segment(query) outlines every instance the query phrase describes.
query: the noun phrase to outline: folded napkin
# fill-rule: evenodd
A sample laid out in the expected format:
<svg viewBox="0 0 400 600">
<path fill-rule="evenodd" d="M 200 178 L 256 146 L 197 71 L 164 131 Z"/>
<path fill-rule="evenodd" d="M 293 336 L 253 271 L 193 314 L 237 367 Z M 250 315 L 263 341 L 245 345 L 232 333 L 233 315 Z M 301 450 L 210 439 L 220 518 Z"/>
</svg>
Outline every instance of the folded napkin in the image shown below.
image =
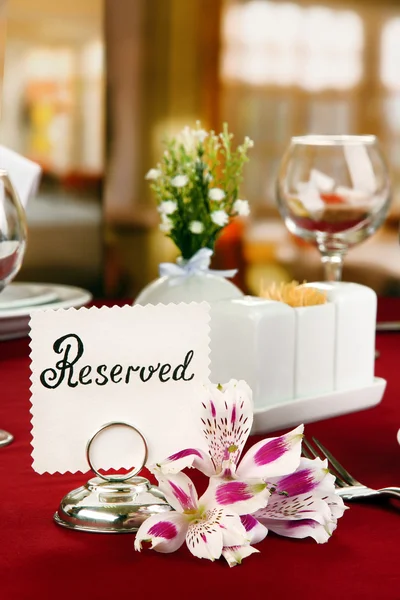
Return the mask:
<svg viewBox="0 0 400 600">
<path fill-rule="evenodd" d="M 32 161 L 5 147 L 0 145 L 0 170 L 4 170 L 8 172 L 9 177 L 22 204 L 26 208 L 29 199 L 36 194 L 40 181 L 42 169 L 39 165 Z"/>
</svg>

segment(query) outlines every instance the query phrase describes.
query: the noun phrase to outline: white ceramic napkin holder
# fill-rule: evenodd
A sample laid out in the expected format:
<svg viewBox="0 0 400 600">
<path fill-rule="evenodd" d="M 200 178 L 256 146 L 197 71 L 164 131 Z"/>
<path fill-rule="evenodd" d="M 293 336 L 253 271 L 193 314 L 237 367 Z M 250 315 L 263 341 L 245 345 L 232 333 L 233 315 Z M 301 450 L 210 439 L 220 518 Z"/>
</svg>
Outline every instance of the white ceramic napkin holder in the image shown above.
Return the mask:
<svg viewBox="0 0 400 600">
<path fill-rule="evenodd" d="M 304 423 L 376 405 L 381 400 L 385 386 L 383 381 L 374 379 L 375 329 L 377 298 L 370 288 L 352 283 L 311 283 L 307 285 L 327 292 L 327 304 L 310 307 L 292 308 L 282 303 L 251 297 L 220 301 L 211 306 L 211 381 L 224 382 L 232 378 L 244 378 L 253 389 L 255 408 L 255 431 L 264 431 L 288 425 L 300 418 Z"/>
</svg>

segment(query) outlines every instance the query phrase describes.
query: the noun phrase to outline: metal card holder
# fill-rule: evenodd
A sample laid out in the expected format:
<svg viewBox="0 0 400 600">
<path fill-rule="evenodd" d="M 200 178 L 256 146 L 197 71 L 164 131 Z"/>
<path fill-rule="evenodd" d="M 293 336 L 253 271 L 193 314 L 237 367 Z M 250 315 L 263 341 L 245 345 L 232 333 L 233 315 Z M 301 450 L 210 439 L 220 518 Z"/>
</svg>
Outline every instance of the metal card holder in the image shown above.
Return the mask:
<svg viewBox="0 0 400 600">
<path fill-rule="evenodd" d="M 12 442 L 14 438 L 13 435 L 4 430 L 0 430 L 0 447 L 6 446 Z"/>
<path fill-rule="evenodd" d="M 147 442 L 143 435 L 137 428 L 130 424 L 118 421 L 105 424 L 96 431 L 87 443 L 86 454 L 89 465 L 96 477 L 92 478 L 83 486 L 71 491 L 62 499 L 59 507 L 53 518 L 56 524 L 71 529 L 80 531 L 102 533 L 133 533 L 137 531 L 143 521 L 150 516 L 172 510 L 160 490 L 146 479 L 137 475 L 146 463 L 148 452 Z M 123 475 L 103 475 L 94 467 L 91 457 L 91 448 L 94 441 L 104 430 L 115 426 L 123 426 L 132 429 L 142 440 L 144 447 L 144 454 L 141 465 Z"/>
</svg>

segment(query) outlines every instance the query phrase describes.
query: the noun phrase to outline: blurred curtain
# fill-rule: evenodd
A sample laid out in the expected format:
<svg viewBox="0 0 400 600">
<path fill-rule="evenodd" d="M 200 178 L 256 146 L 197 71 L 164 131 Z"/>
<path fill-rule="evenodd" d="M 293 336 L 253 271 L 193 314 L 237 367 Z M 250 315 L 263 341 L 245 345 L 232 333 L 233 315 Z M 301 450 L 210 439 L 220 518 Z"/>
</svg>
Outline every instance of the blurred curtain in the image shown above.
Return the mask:
<svg viewBox="0 0 400 600">
<path fill-rule="evenodd" d="M 0 84 L 2 88 L 2 86 L 4 71 L 5 52 L 6 42 L 6 28 L 7 10 L 8 0 L 0 0 Z"/>
<path fill-rule="evenodd" d="M 140 288 L 157 274 L 157 265 L 171 249 L 156 231 L 157 215 L 144 176 L 148 169 L 156 164 L 162 150 L 162 139 L 165 134 L 174 132 L 186 124 L 193 125 L 198 118 L 206 127 L 218 125 L 218 73 L 220 0 L 111 0 L 107 0 L 105 5 L 108 121 L 107 152 L 107 178 L 105 198 L 105 214 L 107 230 L 107 265 L 106 282 L 109 294 L 126 293 L 135 294 Z"/>
</svg>

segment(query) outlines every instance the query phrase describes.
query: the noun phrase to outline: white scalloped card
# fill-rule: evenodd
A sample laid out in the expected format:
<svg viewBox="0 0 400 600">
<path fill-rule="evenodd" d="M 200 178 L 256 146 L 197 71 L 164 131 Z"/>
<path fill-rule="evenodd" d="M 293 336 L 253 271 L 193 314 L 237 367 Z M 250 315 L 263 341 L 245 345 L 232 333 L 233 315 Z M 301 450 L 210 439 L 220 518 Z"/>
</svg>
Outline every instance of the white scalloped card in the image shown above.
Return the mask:
<svg viewBox="0 0 400 600">
<path fill-rule="evenodd" d="M 89 471 L 86 455 L 86 443 L 103 424 L 115 421 L 128 423 L 140 430 L 147 440 L 149 451 L 147 464 L 152 464 L 183 448 L 190 447 L 206 448 L 199 425 L 199 403 L 196 389 L 209 381 L 209 304 L 201 303 L 91 308 L 37 311 L 31 315 L 31 380 L 33 468 L 39 473 Z M 130 431 L 126 428 L 111 428 L 96 439 L 96 453 L 92 460 L 97 468 L 112 469 L 129 468 L 138 463 L 141 452 L 139 435 L 131 445 L 135 455 L 120 448 L 130 448 L 122 433 Z"/>
</svg>

